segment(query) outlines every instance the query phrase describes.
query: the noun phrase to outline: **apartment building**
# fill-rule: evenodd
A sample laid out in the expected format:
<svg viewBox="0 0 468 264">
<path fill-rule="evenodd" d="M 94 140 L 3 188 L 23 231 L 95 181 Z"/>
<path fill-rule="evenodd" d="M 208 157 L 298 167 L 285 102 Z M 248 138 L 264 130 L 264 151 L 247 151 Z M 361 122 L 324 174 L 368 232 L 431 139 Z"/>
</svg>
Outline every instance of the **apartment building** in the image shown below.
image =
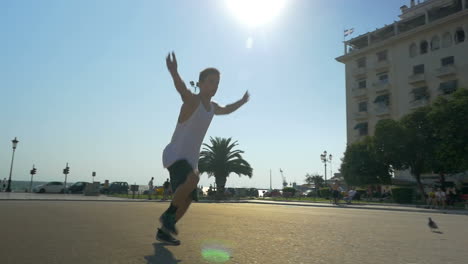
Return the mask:
<svg viewBox="0 0 468 264">
<path fill-rule="evenodd" d="M 335 60 L 345 64 L 346 80 L 347 140 L 348 144 L 352 143 L 367 135 L 373 135 L 376 123 L 382 119 L 399 119 L 414 109 L 431 103 L 439 96 L 449 95 L 462 86 L 468 89 L 468 0 L 429 0 L 416 2 L 412 0 L 408 6 L 402 6 L 399 20 L 376 30 L 356 37 L 344 42 L 344 54 Z"/>
</svg>

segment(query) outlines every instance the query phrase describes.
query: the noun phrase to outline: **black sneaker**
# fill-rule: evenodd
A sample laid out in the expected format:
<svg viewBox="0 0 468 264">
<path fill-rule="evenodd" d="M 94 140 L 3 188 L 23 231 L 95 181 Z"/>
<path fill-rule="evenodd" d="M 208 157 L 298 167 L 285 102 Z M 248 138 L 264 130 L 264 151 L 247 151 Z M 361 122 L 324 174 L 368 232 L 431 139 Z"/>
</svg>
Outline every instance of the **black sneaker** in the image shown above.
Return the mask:
<svg viewBox="0 0 468 264">
<path fill-rule="evenodd" d="M 158 228 L 158 230 L 156 236 L 156 240 L 158 240 L 158 241 L 172 245 L 180 245 L 180 240 L 179 240 L 175 238 L 171 235 Z"/>
<path fill-rule="evenodd" d="M 178 233 L 178 231 L 175 226 L 175 214 L 173 214 L 163 213 L 160 218 L 160 221 L 162 225 L 161 229 L 167 233 L 172 233 L 177 235 Z"/>
</svg>

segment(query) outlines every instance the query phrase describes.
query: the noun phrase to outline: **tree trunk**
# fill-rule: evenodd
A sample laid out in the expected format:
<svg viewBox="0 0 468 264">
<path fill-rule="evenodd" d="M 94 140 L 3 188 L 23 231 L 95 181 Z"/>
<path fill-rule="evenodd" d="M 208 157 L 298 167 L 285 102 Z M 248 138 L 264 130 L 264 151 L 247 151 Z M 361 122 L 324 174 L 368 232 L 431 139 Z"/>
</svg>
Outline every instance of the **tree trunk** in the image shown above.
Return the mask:
<svg viewBox="0 0 468 264">
<path fill-rule="evenodd" d="M 221 176 L 215 175 L 216 179 L 217 191 L 217 195 L 216 195 L 218 199 L 222 199 L 224 198 L 225 186 L 227 179 L 227 177 L 225 176 Z"/>
<path fill-rule="evenodd" d="M 418 188 L 422 197 L 423 201 L 426 202 L 426 197 L 425 193 L 424 188 L 421 182 L 420 175 L 418 172 L 417 174 L 415 174 L 416 181 L 418 186 Z"/>
</svg>

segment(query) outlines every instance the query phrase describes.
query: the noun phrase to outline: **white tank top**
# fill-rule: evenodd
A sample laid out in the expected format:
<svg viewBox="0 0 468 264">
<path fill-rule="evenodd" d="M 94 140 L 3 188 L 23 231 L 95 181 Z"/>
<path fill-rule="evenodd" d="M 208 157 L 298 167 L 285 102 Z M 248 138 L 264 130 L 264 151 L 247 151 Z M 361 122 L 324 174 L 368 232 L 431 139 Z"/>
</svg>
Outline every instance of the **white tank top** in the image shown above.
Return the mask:
<svg viewBox="0 0 468 264">
<path fill-rule="evenodd" d="M 213 117 L 214 113 L 214 106 L 210 101 L 211 111 L 207 112 L 201 100 L 199 105 L 190 117 L 190 118 L 182 123 L 178 122 L 170 143 L 166 147 L 163 152 L 163 164 L 166 169 L 176 161 L 186 159 L 193 169 L 198 169 L 198 163 L 201 145 Z"/>
</svg>

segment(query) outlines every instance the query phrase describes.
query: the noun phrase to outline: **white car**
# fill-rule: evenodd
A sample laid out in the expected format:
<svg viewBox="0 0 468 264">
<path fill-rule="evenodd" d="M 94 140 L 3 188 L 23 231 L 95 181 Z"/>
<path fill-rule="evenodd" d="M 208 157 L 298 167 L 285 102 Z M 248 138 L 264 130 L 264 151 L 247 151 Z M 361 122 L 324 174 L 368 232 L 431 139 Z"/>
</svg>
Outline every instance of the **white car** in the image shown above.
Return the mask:
<svg viewBox="0 0 468 264">
<path fill-rule="evenodd" d="M 36 186 L 33 188 L 33 192 L 42 193 L 63 193 L 65 188 L 63 182 L 59 182 L 53 181 L 55 182 L 49 182 L 45 184 Z"/>
</svg>

